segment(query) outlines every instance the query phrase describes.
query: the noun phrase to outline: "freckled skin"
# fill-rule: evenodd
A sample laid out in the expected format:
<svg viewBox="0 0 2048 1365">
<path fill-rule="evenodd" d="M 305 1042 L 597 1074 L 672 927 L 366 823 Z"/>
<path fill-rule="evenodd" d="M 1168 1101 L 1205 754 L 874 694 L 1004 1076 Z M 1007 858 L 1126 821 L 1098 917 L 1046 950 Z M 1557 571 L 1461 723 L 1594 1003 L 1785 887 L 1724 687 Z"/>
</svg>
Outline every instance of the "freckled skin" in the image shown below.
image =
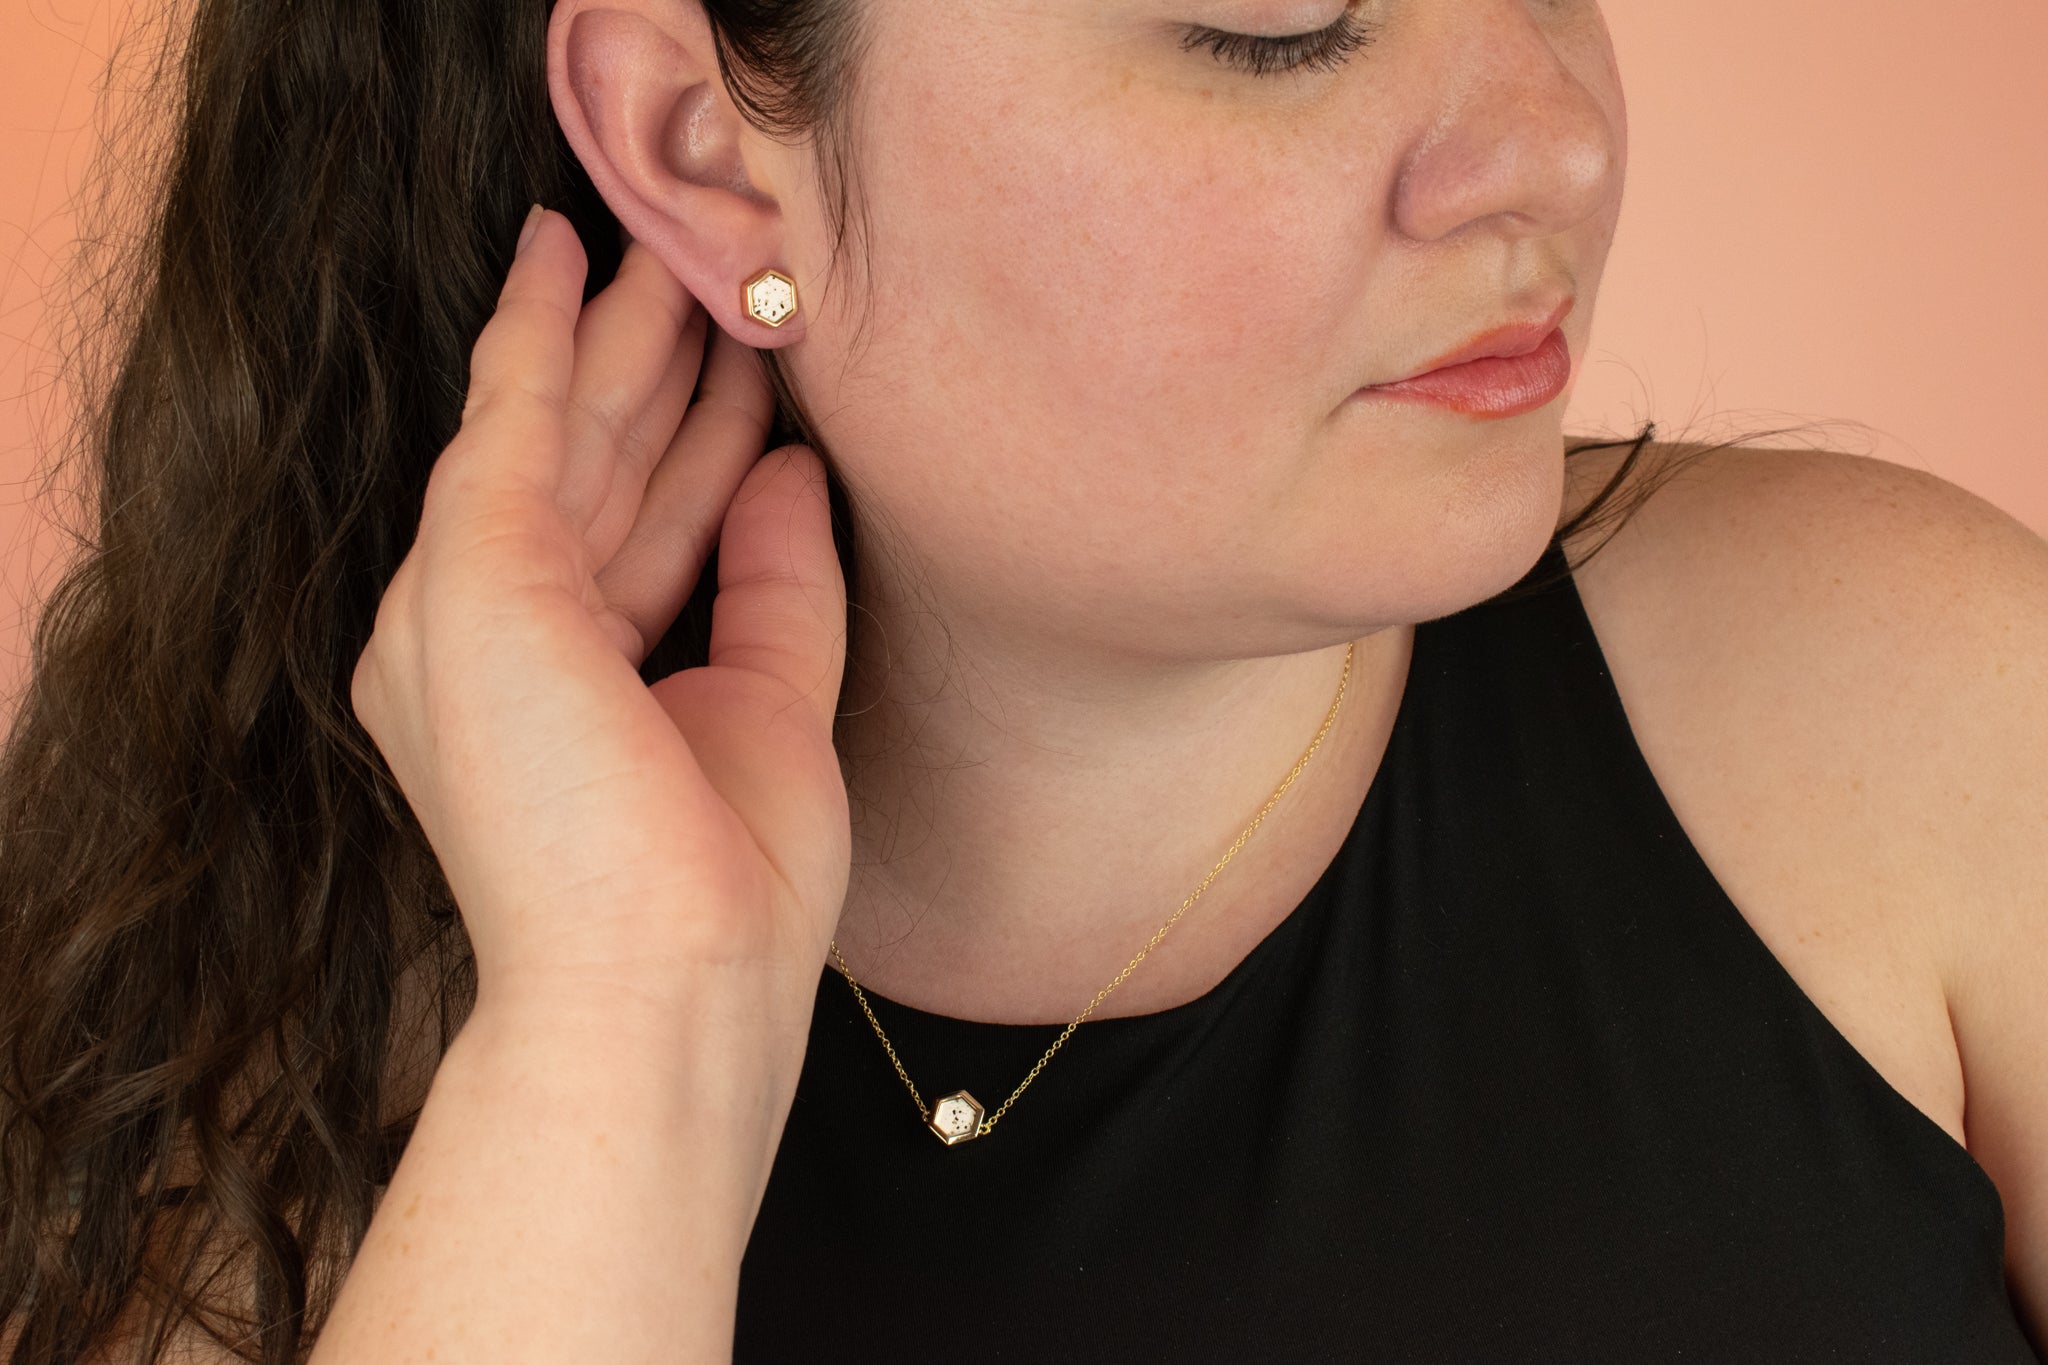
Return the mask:
<svg viewBox="0 0 2048 1365">
<path fill-rule="evenodd" d="M 1316 767 L 1111 1009 L 1158 1007 L 1197 995 L 1245 945 L 1209 926 L 1270 923 L 1286 876 L 1326 863 L 1406 668 L 1400 629 L 1490 598 L 1532 566 L 1555 527 L 1564 493 L 1563 397 L 1500 421 L 1353 395 L 1408 375 L 1480 332 L 1576 301 L 1562 328 L 1578 363 L 1621 204 L 1626 118 L 1612 48 L 1593 0 L 1359 0 L 1374 40 L 1334 70 L 1253 77 L 1181 42 L 1186 24 L 1301 33 L 1339 18 L 1343 0 L 862 0 L 867 34 L 851 126 L 868 266 L 837 273 L 810 150 L 746 138 L 748 168 L 778 206 L 773 243 L 742 255 L 741 277 L 771 261 L 799 282 L 804 307 L 778 345 L 849 491 L 863 546 L 859 615 L 836 740 L 848 773 L 855 864 L 836 939 L 860 978 L 891 999 L 970 1017 L 1039 1023 L 1069 1019 L 1210 867 L 1302 751 L 1355 641 L 1354 693 Z"/>
<path fill-rule="evenodd" d="M 843 375 L 852 318 L 830 305 L 808 319 L 807 344 L 789 353 L 850 471 L 917 534 L 951 609 L 1028 623 L 1049 593 L 1085 612 L 1101 639 L 1148 646 L 1243 615 L 1265 621 L 1248 647 L 1299 648 L 1328 620 L 1407 621 L 1458 608 L 1512 582 L 1550 533 L 1562 487 L 1562 399 L 1536 413 L 1496 422 L 1342 401 L 1360 385 L 1396 378 L 1479 330 L 1575 292 L 1565 332 L 1579 357 L 1619 207 L 1625 135 L 1619 80 L 1596 5 L 1469 1 L 1364 5 L 1381 22 L 1377 39 L 1336 72 L 1253 78 L 1179 46 L 1178 23 L 1217 20 L 1201 2 L 1058 0 L 990 7 L 975 0 L 874 0 L 861 170 L 875 225 L 872 344 Z"/>
</svg>

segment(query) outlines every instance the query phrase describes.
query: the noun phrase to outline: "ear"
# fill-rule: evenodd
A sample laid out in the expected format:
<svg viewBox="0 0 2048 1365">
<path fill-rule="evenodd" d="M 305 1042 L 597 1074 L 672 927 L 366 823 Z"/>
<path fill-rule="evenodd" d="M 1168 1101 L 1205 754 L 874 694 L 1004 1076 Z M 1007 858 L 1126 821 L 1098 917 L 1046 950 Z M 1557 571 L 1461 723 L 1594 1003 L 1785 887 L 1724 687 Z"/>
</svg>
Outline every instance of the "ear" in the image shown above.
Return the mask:
<svg viewBox="0 0 2048 1365">
<path fill-rule="evenodd" d="M 786 170 L 796 164 L 787 156 L 763 155 L 768 141 L 742 119 L 720 79 L 708 21 L 696 0 L 558 0 L 551 15 L 547 44 L 547 78 L 555 115 L 571 148 L 627 234 L 657 255 L 721 329 L 747 345 L 764 348 L 785 345 L 802 334 L 805 312 L 774 328 L 747 315 L 742 298 L 743 283 L 767 266 L 795 276 L 784 255 L 787 221 L 774 194 L 754 185 L 743 148 L 763 163 Z"/>
</svg>

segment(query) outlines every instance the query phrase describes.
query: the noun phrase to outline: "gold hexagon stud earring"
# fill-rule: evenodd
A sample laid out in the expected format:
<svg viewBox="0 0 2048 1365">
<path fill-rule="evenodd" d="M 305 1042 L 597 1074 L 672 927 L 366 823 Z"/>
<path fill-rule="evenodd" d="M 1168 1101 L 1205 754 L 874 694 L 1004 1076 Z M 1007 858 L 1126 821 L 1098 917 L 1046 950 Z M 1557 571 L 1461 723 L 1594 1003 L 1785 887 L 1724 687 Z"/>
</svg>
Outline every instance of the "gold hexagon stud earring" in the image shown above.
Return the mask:
<svg viewBox="0 0 2048 1365">
<path fill-rule="evenodd" d="M 798 310 L 798 298 L 795 281 L 772 269 L 764 269 L 749 279 L 743 287 L 743 307 L 750 317 L 772 327 L 779 327 Z"/>
</svg>

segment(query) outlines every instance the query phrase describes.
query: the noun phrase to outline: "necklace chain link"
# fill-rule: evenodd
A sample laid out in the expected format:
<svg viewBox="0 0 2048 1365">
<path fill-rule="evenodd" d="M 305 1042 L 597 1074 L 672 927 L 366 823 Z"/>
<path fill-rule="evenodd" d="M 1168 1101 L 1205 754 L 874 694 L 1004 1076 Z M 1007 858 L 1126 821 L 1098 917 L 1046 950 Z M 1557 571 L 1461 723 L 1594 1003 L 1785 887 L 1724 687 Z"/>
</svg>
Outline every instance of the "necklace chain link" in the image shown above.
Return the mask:
<svg viewBox="0 0 2048 1365">
<path fill-rule="evenodd" d="M 1254 832 L 1312 758 L 1334 722 L 1349 684 L 1355 641 L 1347 649 L 1338 691 L 1314 740 L 1273 795 L 1202 882 L 1127 965 L 1064 1029 L 1016 1088 L 993 1113 L 981 1118 L 979 1103 L 964 1091 L 943 1098 L 941 1102 L 964 1101 L 975 1121 L 971 1129 L 958 1126 L 943 1128 L 933 1120 L 933 1110 L 922 1098 L 833 939 L 829 947 L 863 1011 L 916 1104 L 921 1118 L 949 1145 L 988 1134 L 1069 1037 L 1092 1012 L 1138 966 L 1186 910 L 1193 905 Z"/>
</svg>

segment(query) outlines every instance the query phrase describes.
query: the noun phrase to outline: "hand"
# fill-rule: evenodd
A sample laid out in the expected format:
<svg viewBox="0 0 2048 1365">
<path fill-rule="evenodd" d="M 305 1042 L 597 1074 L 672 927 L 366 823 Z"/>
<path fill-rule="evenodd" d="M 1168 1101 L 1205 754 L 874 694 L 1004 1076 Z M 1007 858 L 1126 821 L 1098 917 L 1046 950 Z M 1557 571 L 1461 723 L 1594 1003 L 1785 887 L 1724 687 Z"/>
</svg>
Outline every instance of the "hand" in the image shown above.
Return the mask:
<svg viewBox="0 0 2048 1365">
<path fill-rule="evenodd" d="M 351 684 L 354 711 L 388 762 L 441 863 L 475 948 L 480 996 L 564 990 L 609 999 L 623 992 L 678 999 L 705 970 L 766 969 L 808 1010 L 848 885 L 849 806 L 831 735 L 844 664 L 845 586 L 831 536 L 823 462 L 803 445 L 762 454 L 773 398 L 756 355 L 723 333 L 652 252 L 629 241 L 616 280 L 582 307 L 587 258 L 568 220 L 549 211 L 510 270 L 496 310 L 476 341 L 462 425 L 429 474 L 418 537 L 387 588 Z M 720 554 L 709 663 L 643 685 L 637 668 L 688 599 L 714 542 Z"/>
</svg>

